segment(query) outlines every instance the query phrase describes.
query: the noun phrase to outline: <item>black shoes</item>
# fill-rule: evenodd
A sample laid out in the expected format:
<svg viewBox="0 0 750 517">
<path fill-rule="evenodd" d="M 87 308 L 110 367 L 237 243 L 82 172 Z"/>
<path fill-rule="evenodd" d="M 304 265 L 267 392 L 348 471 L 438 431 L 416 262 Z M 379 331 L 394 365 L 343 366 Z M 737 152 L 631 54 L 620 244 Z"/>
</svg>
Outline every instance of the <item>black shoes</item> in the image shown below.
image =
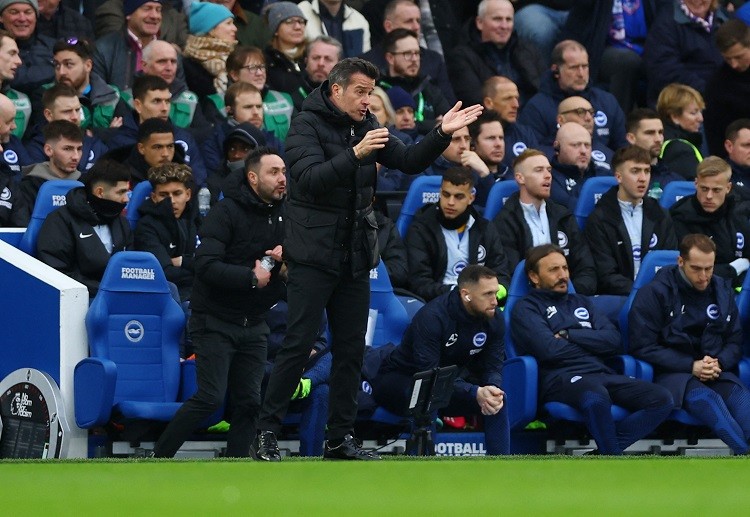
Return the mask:
<svg viewBox="0 0 750 517">
<path fill-rule="evenodd" d="M 277 462 L 281 461 L 281 455 L 275 435 L 272 431 L 260 431 L 257 435 L 251 446 L 251 453 L 254 459 L 261 461 L 273 462 Z"/>
<path fill-rule="evenodd" d="M 363 449 L 351 434 L 347 434 L 339 444 L 333 447 L 329 441 L 326 442 L 323 456 L 324 459 L 339 460 L 380 460 L 381 458 L 376 452 Z"/>
</svg>

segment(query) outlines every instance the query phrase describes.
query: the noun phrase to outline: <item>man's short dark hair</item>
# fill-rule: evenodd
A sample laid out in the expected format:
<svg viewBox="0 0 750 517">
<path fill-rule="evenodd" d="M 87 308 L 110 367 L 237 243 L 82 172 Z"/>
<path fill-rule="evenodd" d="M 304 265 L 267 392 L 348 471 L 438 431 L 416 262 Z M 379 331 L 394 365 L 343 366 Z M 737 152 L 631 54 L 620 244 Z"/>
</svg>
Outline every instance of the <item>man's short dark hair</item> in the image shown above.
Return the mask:
<svg viewBox="0 0 750 517">
<path fill-rule="evenodd" d="M 395 51 L 398 41 L 408 37 L 412 37 L 418 40 L 418 36 L 417 33 L 411 30 L 403 28 L 397 28 L 386 34 L 383 39 L 382 48 L 387 52 L 392 53 Z"/>
<path fill-rule="evenodd" d="M 475 186 L 476 181 L 474 172 L 469 167 L 451 167 L 444 171 L 441 181 L 450 183 L 456 186 L 460 186 L 468 184 L 471 188 Z"/>
<path fill-rule="evenodd" d="M 689 254 L 691 249 L 695 248 L 704 253 L 716 253 L 716 243 L 707 236 L 703 234 L 693 233 L 685 236 L 679 244 L 679 255 L 685 260 L 689 258 Z"/>
<path fill-rule="evenodd" d="M 91 194 L 96 186 L 102 183 L 113 188 L 118 183 L 123 181 L 130 182 L 130 169 L 124 164 L 114 160 L 108 159 L 99 159 L 87 173 L 84 181 L 86 190 Z"/>
<path fill-rule="evenodd" d="M 14 41 L 16 41 L 16 37 L 10 32 L 5 29 L 0 29 L 0 48 L 2 45 L 2 38 L 8 38 Z"/>
<path fill-rule="evenodd" d="M 233 109 L 237 97 L 244 93 L 255 93 L 263 95 L 257 87 L 249 83 L 243 82 L 236 82 L 227 88 L 224 98 L 225 106 Z"/>
<path fill-rule="evenodd" d="M 269 147 L 265 146 L 261 146 L 252 150 L 245 159 L 245 171 L 246 173 L 252 170 L 257 173 L 259 166 L 263 156 L 270 155 L 274 155 L 279 153 Z"/>
<path fill-rule="evenodd" d="M 525 272 L 527 276 L 532 271 L 538 274 L 539 272 L 539 262 L 544 258 L 554 253 L 558 253 L 564 257 L 566 255 L 560 246 L 553 244 L 544 244 L 530 248 L 526 253 Z"/>
<path fill-rule="evenodd" d="M 460 289 L 468 285 L 476 285 L 481 279 L 497 279 L 497 273 L 490 268 L 482 265 L 474 264 L 465 267 L 458 276 L 457 283 L 457 287 Z"/>
<path fill-rule="evenodd" d="M 335 84 L 339 84 L 344 90 L 348 86 L 352 76 L 358 72 L 373 80 L 377 81 L 379 77 L 379 72 L 377 66 L 366 60 L 359 58 L 346 58 L 336 63 L 329 74 L 329 87 Z"/>
<path fill-rule="evenodd" d="M 133 99 L 137 99 L 141 101 L 145 99 L 148 92 L 158 90 L 158 91 L 165 90 L 169 91 L 169 85 L 164 79 L 158 76 L 143 74 L 145 75 L 137 76 L 134 80 L 132 90 Z"/>
<path fill-rule="evenodd" d="M 57 98 L 62 97 L 74 97 L 78 98 L 78 92 L 71 86 L 64 83 L 56 83 L 42 93 L 42 104 L 45 109 L 52 109 Z"/>
<path fill-rule="evenodd" d="M 734 142 L 738 136 L 739 132 L 744 129 L 750 130 L 750 118 L 741 118 L 743 119 L 738 119 L 730 123 L 727 127 L 725 133 L 725 139 Z"/>
<path fill-rule="evenodd" d="M 249 57 L 253 56 L 257 58 L 261 63 L 265 64 L 265 57 L 261 49 L 253 46 L 245 46 L 239 45 L 228 56 L 226 62 L 226 71 L 228 75 L 231 72 L 239 72 L 245 65 L 245 63 Z"/>
<path fill-rule="evenodd" d="M 75 142 L 83 143 L 83 132 L 79 126 L 74 123 L 67 120 L 56 120 L 48 123 L 43 130 L 43 134 L 45 143 L 50 143 L 58 141 L 62 138 Z"/>
<path fill-rule="evenodd" d="M 73 37 L 59 40 L 56 42 L 53 48 L 53 55 L 63 51 L 70 51 L 75 53 L 84 61 L 93 59 L 93 54 L 90 41 L 89 43 L 86 39 L 81 39 Z"/>
<path fill-rule="evenodd" d="M 161 134 L 170 133 L 174 136 L 174 127 L 170 121 L 157 118 L 150 118 L 141 123 L 138 129 L 137 142 L 142 143 L 149 139 L 152 134 Z"/>
<path fill-rule="evenodd" d="M 626 131 L 629 133 L 635 133 L 639 127 L 642 120 L 660 119 L 659 115 L 655 110 L 648 108 L 636 108 L 629 113 L 626 119 Z"/>
<path fill-rule="evenodd" d="M 746 48 L 750 48 L 750 27 L 744 21 L 737 19 L 731 19 L 722 24 L 716 33 L 715 39 L 718 50 L 722 53 L 727 51 L 736 44 Z"/>
<path fill-rule="evenodd" d="M 470 135 L 472 141 L 475 142 L 481 131 L 482 125 L 494 122 L 499 122 L 502 126 L 502 119 L 499 113 L 490 109 L 486 109 L 478 116 L 477 120 L 470 124 L 468 127 Z"/>
<path fill-rule="evenodd" d="M 193 180 L 192 170 L 189 165 L 170 162 L 172 163 L 161 164 L 150 168 L 148 172 L 148 180 L 154 188 L 159 185 L 175 182 L 181 183 L 188 187 L 192 186 Z"/>
<path fill-rule="evenodd" d="M 385 5 L 384 11 L 383 20 L 385 20 L 392 16 L 395 11 L 396 11 L 397 7 L 403 4 L 417 5 L 415 0 L 392 0 Z"/>
<path fill-rule="evenodd" d="M 613 157 L 611 163 L 612 170 L 616 170 L 624 163 L 628 161 L 633 161 L 637 163 L 646 164 L 650 166 L 651 162 L 651 157 L 649 151 L 641 147 L 633 145 L 618 148 Z"/>
</svg>

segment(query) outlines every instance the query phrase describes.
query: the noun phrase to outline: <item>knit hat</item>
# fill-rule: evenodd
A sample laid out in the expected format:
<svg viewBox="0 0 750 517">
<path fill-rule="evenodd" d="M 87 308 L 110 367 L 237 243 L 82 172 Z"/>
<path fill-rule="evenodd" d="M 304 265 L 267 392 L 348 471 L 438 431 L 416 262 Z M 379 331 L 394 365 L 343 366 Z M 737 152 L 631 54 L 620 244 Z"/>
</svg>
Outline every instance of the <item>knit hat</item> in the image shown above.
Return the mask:
<svg viewBox="0 0 750 517">
<path fill-rule="evenodd" d="M 0 0 L 0 14 L 4 9 L 13 4 L 27 4 L 31 6 L 34 10 L 38 19 L 39 13 L 39 9 L 37 0 Z"/>
<path fill-rule="evenodd" d="M 221 23 L 229 18 L 234 19 L 233 13 L 223 5 L 206 2 L 195 2 L 191 4 L 189 20 L 189 32 L 194 35 L 201 36 L 208 33 Z"/>
<path fill-rule="evenodd" d="M 269 27 L 271 35 L 275 35 L 279 25 L 285 20 L 294 17 L 306 19 L 301 9 L 295 3 L 287 1 L 282 1 L 267 5 L 264 9 L 266 13 L 268 27 Z"/>
<path fill-rule="evenodd" d="M 229 143 L 233 140 L 238 140 L 249 145 L 254 149 L 258 147 L 267 145 L 265 137 L 261 130 L 248 122 L 247 122 L 236 125 L 226 136 L 224 142 L 224 147 L 225 155 Z"/>
<path fill-rule="evenodd" d="M 399 86 L 394 86 L 386 91 L 395 112 L 401 108 L 408 106 L 415 110 L 416 105 L 414 100 L 408 92 Z"/>
<path fill-rule="evenodd" d="M 151 2 L 155 2 L 161 4 L 161 0 L 123 0 L 123 10 L 125 17 L 129 16 L 138 9 L 146 3 Z M 4 0 L 0 0 L 1 3 Z"/>
</svg>

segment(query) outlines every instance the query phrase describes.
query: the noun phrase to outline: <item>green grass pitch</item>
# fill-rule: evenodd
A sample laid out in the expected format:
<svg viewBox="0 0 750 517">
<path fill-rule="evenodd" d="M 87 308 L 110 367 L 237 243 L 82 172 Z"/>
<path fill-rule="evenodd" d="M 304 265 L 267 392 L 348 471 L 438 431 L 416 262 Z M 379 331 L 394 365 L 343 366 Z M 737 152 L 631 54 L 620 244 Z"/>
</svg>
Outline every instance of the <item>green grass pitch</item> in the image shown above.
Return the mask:
<svg viewBox="0 0 750 517">
<path fill-rule="evenodd" d="M 492 515 L 743 515 L 750 507 L 750 463 L 741 457 L 711 458 L 639 457 L 635 458 L 553 457 L 398 459 L 361 463 L 289 459 L 277 464 L 263 464 L 251 461 L 129 460 L 46 461 L 2 461 L 2 510 L 4 515 L 261 515 L 329 516 L 370 515 L 393 517 L 404 515 L 441 515 L 482 517 Z"/>
</svg>

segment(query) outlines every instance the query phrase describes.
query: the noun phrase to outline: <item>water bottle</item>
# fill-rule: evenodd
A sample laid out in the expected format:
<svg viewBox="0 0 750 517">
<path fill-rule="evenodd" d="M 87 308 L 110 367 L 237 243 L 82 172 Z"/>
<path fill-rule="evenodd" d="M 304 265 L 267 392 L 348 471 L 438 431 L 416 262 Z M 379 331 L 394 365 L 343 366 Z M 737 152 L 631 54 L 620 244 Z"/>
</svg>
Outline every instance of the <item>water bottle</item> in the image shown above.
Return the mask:
<svg viewBox="0 0 750 517">
<path fill-rule="evenodd" d="M 659 182 L 654 182 L 652 186 L 649 190 L 648 192 L 648 196 L 654 199 L 658 200 L 662 197 L 663 191 L 661 187 Z"/>
<path fill-rule="evenodd" d="M 204 217 L 206 216 L 210 208 L 210 203 L 211 195 L 209 189 L 206 187 L 202 187 L 198 193 L 198 205 L 200 214 Z"/>
<path fill-rule="evenodd" d="M 271 256 L 265 256 L 260 260 L 260 264 L 263 269 L 270 272 L 274 267 L 276 262 L 275 261 Z"/>
</svg>

